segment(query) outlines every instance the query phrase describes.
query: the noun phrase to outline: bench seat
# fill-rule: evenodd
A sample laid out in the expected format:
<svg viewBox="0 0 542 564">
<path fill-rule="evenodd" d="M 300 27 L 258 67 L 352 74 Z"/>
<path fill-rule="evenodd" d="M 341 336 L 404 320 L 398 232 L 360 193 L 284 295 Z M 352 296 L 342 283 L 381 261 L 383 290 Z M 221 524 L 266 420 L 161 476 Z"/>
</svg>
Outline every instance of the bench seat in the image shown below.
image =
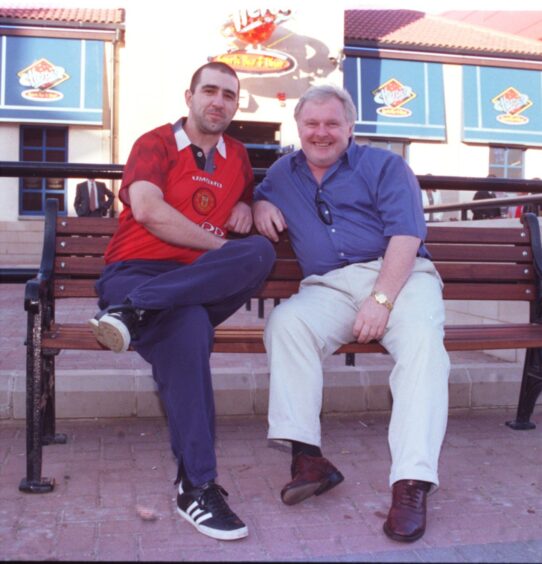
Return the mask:
<svg viewBox="0 0 542 564">
<path fill-rule="evenodd" d="M 523 324 L 502 324 L 491 326 L 478 324 L 474 325 L 450 325 L 445 327 L 445 346 L 448 351 L 471 351 L 517 349 L 539 347 L 542 340 L 542 325 L 525 323 Z M 52 324 L 51 329 L 44 332 L 42 338 L 42 347 L 51 351 L 70 350 L 106 350 L 96 340 L 90 328 L 83 324 Z M 215 343 L 213 351 L 220 353 L 264 353 L 263 336 L 263 327 L 250 327 L 223 326 L 215 329 Z M 335 354 L 360 353 L 387 353 L 386 349 L 376 342 L 366 344 L 354 343 L 342 346 Z"/>
</svg>

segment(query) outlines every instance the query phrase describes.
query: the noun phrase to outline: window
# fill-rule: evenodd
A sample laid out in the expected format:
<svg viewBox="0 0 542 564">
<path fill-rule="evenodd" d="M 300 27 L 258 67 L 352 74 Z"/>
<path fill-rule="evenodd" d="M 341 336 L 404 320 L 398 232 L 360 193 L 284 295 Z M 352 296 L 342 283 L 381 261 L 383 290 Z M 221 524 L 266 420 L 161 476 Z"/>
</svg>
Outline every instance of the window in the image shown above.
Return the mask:
<svg viewBox="0 0 542 564">
<path fill-rule="evenodd" d="M 406 160 L 408 160 L 408 143 L 399 141 L 383 140 L 374 140 L 363 138 L 356 138 L 356 143 L 363 145 L 366 144 L 371 146 L 388 150 L 401 156 Z"/>
<path fill-rule="evenodd" d="M 64 127 L 21 126 L 20 133 L 20 162 L 45 162 L 62 163 L 67 162 L 67 149 L 68 129 Z M 46 198 L 57 198 L 59 205 L 59 213 L 66 214 L 66 202 L 65 179 L 61 178 L 24 177 L 20 179 L 19 200 L 19 215 L 43 215 L 45 207 Z"/>
<path fill-rule="evenodd" d="M 501 147 L 490 147 L 490 152 L 489 175 L 498 178 L 522 179 L 524 176 L 524 149 Z"/>
<path fill-rule="evenodd" d="M 254 168 L 264 170 L 270 167 L 272 163 L 280 157 L 283 152 L 280 145 L 280 123 L 268 122 L 232 121 L 226 132 L 226 133 L 244 143 L 248 153 L 251 164 Z M 256 184 L 263 179 L 263 174 L 257 171 L 255 175 Z"/>
<path fill-rule="evenodd" d="M 344 85 L 350 94 L 357 110 L 357 118 L 354 128 L 355 135 L 379 138 L 397 138 L 442 141 L 446 140 L 445 104 L 444 91 L 443 63 L 357 56 L 366 48 L 358 46 L 345 45 L 345 58 L 343 62 Z"/>
</svg>

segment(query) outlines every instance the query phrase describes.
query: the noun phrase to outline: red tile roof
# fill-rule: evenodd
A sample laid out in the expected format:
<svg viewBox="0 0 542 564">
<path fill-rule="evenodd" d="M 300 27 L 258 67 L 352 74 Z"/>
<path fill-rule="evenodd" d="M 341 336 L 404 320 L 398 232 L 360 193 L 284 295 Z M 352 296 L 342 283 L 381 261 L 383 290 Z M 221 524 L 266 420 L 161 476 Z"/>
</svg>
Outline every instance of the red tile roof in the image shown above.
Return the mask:
<svg viewBox="0 0 542 564">
<path fill-rule="evenodd" d="M 28 8 L 10 8 L 0 7 L 0 18 L 4 20 L 34 20 L 42 22 L 63 22 L 65 23 L 76 22 L 92 24 L 124 24 L 125 20 L 125 10 L 122 8 L 109 9 L 101 8 Z"/>
<path fill-rule="evenodd" d="M 540 58 L 542 54 L 542 42 L 524 38 L 508 33 L 447 19 L 442 17 L 411 10 L 345 10 L 344 40 L 346 45 L 357 45 L 384 48 L 425 50 L 448 53 L 502 56 L 520 56 Z"/>
<path fill-rule="evenodd" d="M 450 19 L 494 29 L 504 32 L 511 33 L 526 38 L 542 40 L 542 11 L 528 11 L 516 10 L 512 11 L 484 10 L 473 10 L 471 11 L 446 11 L 439 14 L 440 16 Z"/>
</svg>

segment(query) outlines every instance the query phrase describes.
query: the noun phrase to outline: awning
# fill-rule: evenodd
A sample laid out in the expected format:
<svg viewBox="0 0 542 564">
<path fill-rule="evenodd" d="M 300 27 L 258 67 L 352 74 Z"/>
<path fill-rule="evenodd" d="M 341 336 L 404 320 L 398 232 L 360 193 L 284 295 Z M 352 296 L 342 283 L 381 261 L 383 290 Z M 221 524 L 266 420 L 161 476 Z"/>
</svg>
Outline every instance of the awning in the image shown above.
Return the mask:
<svg viewBox="0 0 542 564">
<path fill-rule="evenodd" d="M 103 125 L 103 99 L 104 43 L 96 40 L 64 39 L 21 36 L 1 35 L 0 43 L 0 121 L 19 122 Z"/>
<path fill-rule="evenodd" d="M 355 134 L 374 137 L 420 139 L 444 141 L 446 137 L 442 64 L 436 63 L 354 57 L 346 57 L 343 66 L 345 88 L 350 92 L 358 111 L 358 119 L 355 126 Z"/>
<path fill-rule="evenodd" d="M 463 66 L 463 140 L 467 142 L 478 142 L 483 143 L 494 142 L 523 145 L 542 145 L 542 71 L 503 68 L 470 66 Z"/>
</svg>

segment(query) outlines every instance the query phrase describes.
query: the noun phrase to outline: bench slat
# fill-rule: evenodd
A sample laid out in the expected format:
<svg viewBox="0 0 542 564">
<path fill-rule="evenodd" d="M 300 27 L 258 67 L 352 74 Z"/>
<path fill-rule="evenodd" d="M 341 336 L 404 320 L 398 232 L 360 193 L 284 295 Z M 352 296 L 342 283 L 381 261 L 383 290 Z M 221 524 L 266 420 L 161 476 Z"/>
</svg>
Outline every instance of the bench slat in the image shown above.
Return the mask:
<svg viewBox="0 0 542 564">
<path fill-rule="evenodd" d="M 534 324 L 500 324 L 495 326 L 487 325 L 462 325 L 446 326 L 444 343 L 448 351 L 468 351 L 542 347 L 542 325 Z M 84 325 L 66 324 L 55 324 L 51 330 L 44 332 L 42 342 L 44 348 L 51 350 L 106 350 L 95 339 L 90 328 Z M 248 328 L 218 327 L 215 332 L 214 352 L 265 352 L 263 344 L 263 327 Z M 379 343 L 374 342 L 366 344 L 353 343 L 342 346 L 336 354 L 350 353 L 387 352 Z"/>
<path fill-rule="evenodd" d="M 531 302 L 536 300 L 536 288 L 534 284 L 523 284 L 519 283 L 515 284 L 489 283 L 457 283 L 449 282 L 445 284 L 443 292 L 444 299 L 451 300 L 476 300 L 485 301 L 489 300 L 504 301 L 527 301 Z"/>
<path fill-rule="evenodd" d="M 103 256 L 110 238 L 109 237 L 80 236 L 82 237 L 57 237 L 56 244 L 56 256 L 71 255 Z"/>
<path fill-rule="evenodd" d="M 86 256 L 82 257 L 78 256 L 57 257 L 55 260 L 55 271 L 57 274 L 57 278 L 65 276 L 84 276 L 94 278 L 98 278 L 102 271 L 105 265 L 104 257 L 92 256 Z"/>
<path fill-rule="evenodd" d="M 112 236 L 118 226 L 118 218 L 88 217 L 58 217 L 56 221 L 56 228 L 57 234 L 72 235 L 105 235 Z"/>
<path fill-rule="evenodd" d="M 460 244 L 445 244 L 428 242 L 427 247 L 434 261 L 452 261 L 457 260 L 487 262 L 532 262 L 532 252 L 528 246 L 521 245 L 471 245 L 467 246 Z M 56 252 L 57 256 L 81 255 L 86 256 L 103 256 L 110 238 L 104 237 L 80 236 L 82 237 L 57 237 Z M 293 251 L 281 252 L 279 244 L 277 252 L 279 258 L 294 258 Z"/>
<path fill-rule="evenodd" d="M 535 274 L 531 265 L 527 264 L 510 264 L 504 263 L 494 264 L 439 262 L 434 262 L 444 281 L 466 281 L 535 280 Z M 71 257 L 57 257 L 55 261 L 55 270 L 57 274 L 57 279 L 66 276 L 79 276 L 98 278 L 105 265 L 103 258 L 90 256 L 80 257 L 69 256 Z M 268 278 L 272 279 L 295 280 L 301 279 L 301 269 L 296 261 L 282 259 L 277 261 Z"/>
<path fill-rule="evenodd" d="M 57 278 L 75 276 L 81 277 L 98 278 L 105 266 L 105 262 L 102 256 L 57 256 L 55 260 L 55 271 L 57 274 Z M 288 259 L 281 259 L 276 262 L 272 272 L 270 274 L 271 279 L 298 280 L 301 278 L 301 270 L 297 261 Z"/>
<path fill-rule="evenodd" d="M 460 230 L 455 226 L 430 224 L 428 228 L 428 241 L 441 242 L 483 243 L 488 244 L 494 243 L 513 244 L 530 244 L 529 231 L 522 227 L 491 227 L 486 225 L 481 227 L 466 225 Z M 111 236 L 115 231 L 118 225 L 118 218 L 58 217 L 57 222 L 57 233 L 67 235 L 106 235 Z"/>
<path fill-rule="evenodd" d="M 505 284 L 501 283 L 459 282 L 450 281 L 445 284 L 443 293 L 445 299 L 459 300 L 464 299 L 511 301 L 534 301 L 536 297 L 536 289 L 533 283 L 515 283 Z M 96 298 L 95 286 L 95 279 L 59 279 L 54 282 L 54 295 L 56 299 L 69 298 Z M 256 297 L 267 299 L 280 299 L 285 298 L 296 292 L 299 286 L 299 282 L 295 280 L 268 280 Z"/>
<path fill-rule="evenodd" d="M 531 264 L 493 264 L 438 262 L 434 263 L 445 284 L 455 281 L 491 281 L 496 282 L 512 280 L 533 281 L 537 278 Z"/>
<path fill-rule="evenodd" d="M 440 244 L 428 244 L 427 247 L 434 261 L 467 261 L 486 262 L 532 262 L 532 253 L 529 247 L 521 246 L 487 245 L 462 245 L 450 244 L 446 245 Z"/>
<path fill-rule="evenodd" d="M 460 229 L 456 226 L 428 225 L 428 231 L 427 240 L 437 243 L 453 242 L 454 243 L 474 243 L 493 244 L 497 243 L 506 244 L 530 244 L 530 238 L 529 231 L 522 227 L 492 227 L 488 226 L 478 227 L 468 224 L 462 223 Z"/>
</svg>

